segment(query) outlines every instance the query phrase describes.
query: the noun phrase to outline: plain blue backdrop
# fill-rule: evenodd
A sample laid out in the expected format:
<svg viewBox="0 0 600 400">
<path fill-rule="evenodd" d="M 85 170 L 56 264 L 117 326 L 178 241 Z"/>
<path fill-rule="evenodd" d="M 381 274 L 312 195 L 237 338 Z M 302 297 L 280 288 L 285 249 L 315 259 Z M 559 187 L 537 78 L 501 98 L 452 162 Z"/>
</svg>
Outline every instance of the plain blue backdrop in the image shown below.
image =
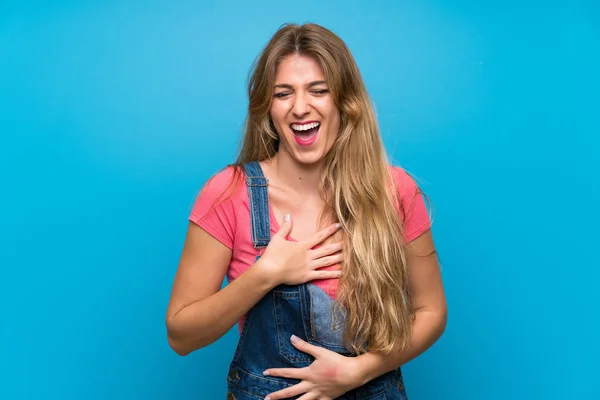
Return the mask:
<svg viewBox="0 0 600 400">
<path fill-rule="evenodd" d="M 233 330 L 213 346 L 179 358 L 167 345 L 164 317 L 192 202 L 207 178 L 234 159 L 245 115 L 247 74 L 252 60 L 283 22 L 318 22 L 340 34 L 353 52 L 377 108 L 385 144 L 394 161 L 416 176 L 434 205 L 434 235 L 441 257 L 450 313 L 446 333 L 434 347 L 404 368 L 410 399 L 598 399 L 600 298 L 598 250 L 600 66 L 600 7 L 596 1 L 311 1 L 20 1 L 1 0 L 0 5 L 0 347 L 0 399 L 222 399 L 225 395 L 225 375 L 237 338 Z"/>
</svg>

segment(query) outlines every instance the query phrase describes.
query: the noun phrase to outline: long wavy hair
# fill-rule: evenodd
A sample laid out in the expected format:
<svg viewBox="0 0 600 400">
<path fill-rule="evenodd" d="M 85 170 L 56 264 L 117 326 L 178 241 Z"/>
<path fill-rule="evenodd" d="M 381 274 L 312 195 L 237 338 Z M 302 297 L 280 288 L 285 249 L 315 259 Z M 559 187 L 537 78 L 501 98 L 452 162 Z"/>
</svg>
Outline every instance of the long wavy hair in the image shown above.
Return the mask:
<svg viewBox="0 0 600 400">
<path fill-rule="evenodd" d="M 254 62 L 249 78 L 248 89 L 249 105 L 240 152 L 234 165 L 237 175 L 243 164 L 252 161 L 262 161 L 272 158 L 279 150 L 279 136 L 270 117 L 272 95 L 277 67 L 281 60 L 289 55 L 298 54 L 311 57 L 319 63 L 341 116 L 340 132 L 332 148 L 326 156 L 319 189 L 325 205 L 324 215 L 327 219 L 341 223 L 344 240 L 343 274 L 339 282 L 337 303 L 342 309 L 345 320 L 345 338 L 347 346 L 358 354 L 369 350 L 387 353 L 399 346 L 403 349 L 409 344 L 414 313 L 409 290 L 401 214 L 401 201 L 399 201 L 373 107 L 355 60 L 344 42 L 330 30 L 315 24 L 286 24 L 278 30 Z"/>
</svg>

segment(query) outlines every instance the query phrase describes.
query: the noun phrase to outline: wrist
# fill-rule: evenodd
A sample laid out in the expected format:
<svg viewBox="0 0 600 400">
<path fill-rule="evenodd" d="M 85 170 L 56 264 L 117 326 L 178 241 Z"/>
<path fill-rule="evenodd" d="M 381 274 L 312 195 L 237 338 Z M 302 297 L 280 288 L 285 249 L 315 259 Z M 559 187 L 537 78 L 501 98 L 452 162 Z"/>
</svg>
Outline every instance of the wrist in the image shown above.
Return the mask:
<svg viewBox="0 0 600 400">
<path fill-rule="evenodd" d="M 371 352 L 367 352 L 353 358 L 353 368 L 354 380 L 361 386 L 376 378 L 384 372 L 381 368 L 384 363 L 384 357 L 380 354 Z"/>
<path fill-rule="evenodd" d="M 359 355 L 361 356 L 351 357 L 348 364 L 349 366 L 349 378 L 351 386 L 354 388 L 361 386 L 369 382 L 371 379 L 369 376 L 367 365 L 364 361 L 365 361 L 363 355 Z"/>
<path fill-rule="evenodd" d="M 249 268 L 257 275 L 257 279 L 260 283 L 261 287 L 267 292 L 279 285 L 279 281 L 278 281 L 275 267 L 265 260 L 260 259 Z"/>
</svg>

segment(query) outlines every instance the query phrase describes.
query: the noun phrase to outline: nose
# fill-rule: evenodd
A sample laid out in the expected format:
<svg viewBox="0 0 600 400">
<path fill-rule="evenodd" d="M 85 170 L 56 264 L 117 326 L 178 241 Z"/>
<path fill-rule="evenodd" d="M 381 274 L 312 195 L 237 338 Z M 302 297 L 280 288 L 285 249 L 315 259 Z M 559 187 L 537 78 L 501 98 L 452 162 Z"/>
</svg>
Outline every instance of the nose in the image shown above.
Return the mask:
<svg viewBox="0 0 600 400">
<path fill-rule="evenodd" d="M 299 119 L 309 113 L 310 107 L 306 97 L 303 93 L 298 93 L 294 98 L 293 106 L 292 111 L 295 117 Z"/>
</svg>

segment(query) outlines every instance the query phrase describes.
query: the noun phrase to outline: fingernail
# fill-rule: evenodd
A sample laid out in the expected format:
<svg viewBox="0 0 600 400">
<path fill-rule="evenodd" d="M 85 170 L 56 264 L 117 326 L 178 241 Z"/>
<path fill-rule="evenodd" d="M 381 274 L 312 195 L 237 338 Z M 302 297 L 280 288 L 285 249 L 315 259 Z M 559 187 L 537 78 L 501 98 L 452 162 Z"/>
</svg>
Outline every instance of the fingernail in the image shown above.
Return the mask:
<svg viewBox="0 0 600 400">
<path fill-rule="evenodd" d="M 284 222 L 287 222 L 291 220 L 291 215 L 289 214 L 285 214 L 283 218 Z"/>
<path fill-rule="evenodd" d="M 269 376 L 270 375 L 269 371 L 264 371 L 263 374 L 265 376 Z"/>
<path fill-rule="evenodd" d="M 338 223 L 335 225 L 336 229 L 339 229 L 343 226 L 339 223 Z"/>
<path fill-rule="evenodd" d="M 271 400 L 271 398 L 267 396 L 267 398 L 266 396 L 264 400 Z"/>
<path fill-rule="evenodd" d="M 290 340 L 292 343 L 296 343 L 299 339 L 297 336 L 293 335 L 292 335 L 290 339 Z"/>
</svg>

